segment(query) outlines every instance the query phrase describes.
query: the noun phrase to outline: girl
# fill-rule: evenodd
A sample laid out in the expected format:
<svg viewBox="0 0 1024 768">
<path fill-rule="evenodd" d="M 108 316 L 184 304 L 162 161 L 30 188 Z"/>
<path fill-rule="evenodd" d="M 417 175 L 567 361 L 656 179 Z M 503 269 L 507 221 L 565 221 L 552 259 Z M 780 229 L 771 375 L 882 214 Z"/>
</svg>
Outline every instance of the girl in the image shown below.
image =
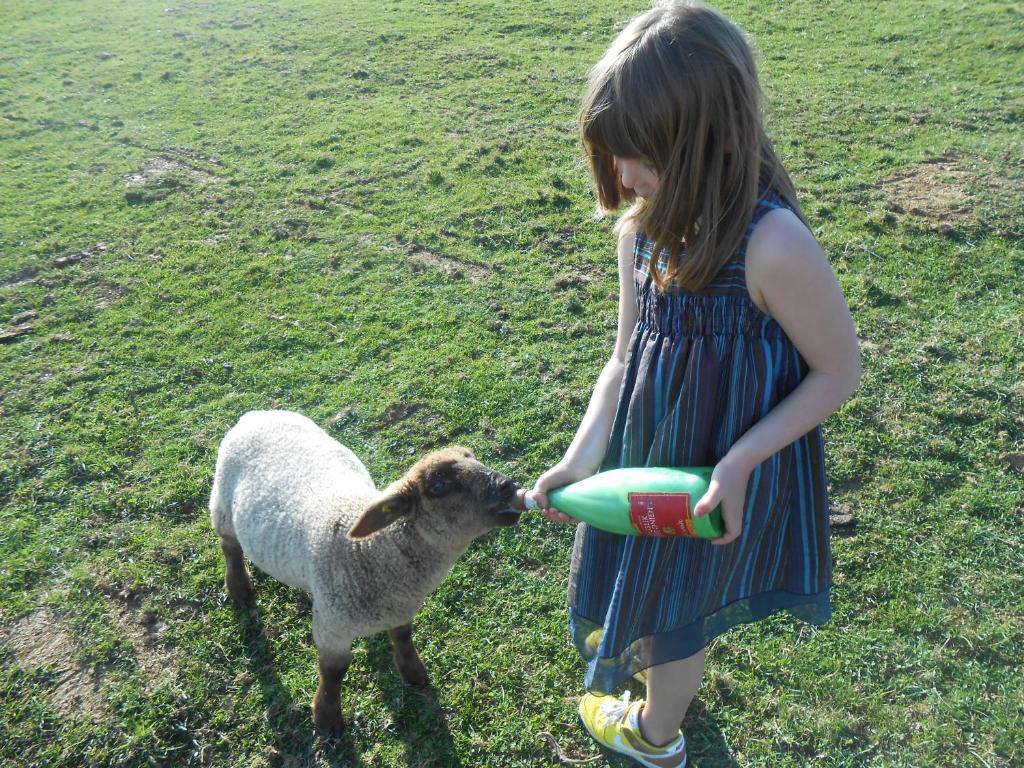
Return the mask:
<svg viewBox="0 0 1024 768">
<path fill-rule="evenodd" d="M 818 625 L 828 620 L 831 561 L 821 423 L 852 395 L 860 378 L 860 359 L 853 321 L 832 270 L 800 211 L 793 185 L 772 148 L 761 121 L 757 75 L 749 47 L 740 32 L 719 13 L 699 5 L 676 3 L 655 8 L 631 21 L 591 73 L 580 116 L 582 142 L 590 163 L 599 209 L 606 213 L 629 206 L 617 224 L 620 297 L 616 348 L 599 377 L 583 420 L 563 458 L 539 478 L 530 496 L 548 508 L 547 491 L 605 469 L 626 466 L 714 465 L 710 488 L 694 509 L 701 516 L 721 504 L 726 530 L 717 540 L 617 536 L 582 525 L 577 528 L 568 594 L 572 637 L 589 664 L 579 714 L 597 741 L 648 766 L 683 766 L 687 758 L 680 726 L 703 677 L 705 645 L 728 628 L 783 610 Z M 647 699 L 633 702 L 604 695 L 643 670 Z M 544 515 L 561 522 L 571 519 L 549 507 Z"/>
</svg>

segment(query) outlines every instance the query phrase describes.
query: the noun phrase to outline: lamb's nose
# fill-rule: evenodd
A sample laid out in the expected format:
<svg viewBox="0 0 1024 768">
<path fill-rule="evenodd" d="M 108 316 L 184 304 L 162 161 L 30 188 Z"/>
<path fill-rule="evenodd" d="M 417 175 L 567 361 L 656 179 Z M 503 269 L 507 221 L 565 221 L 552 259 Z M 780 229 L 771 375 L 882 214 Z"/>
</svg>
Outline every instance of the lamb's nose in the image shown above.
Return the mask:
<svg viewBox="0 0 1024 768">
<path fill-rule="evenodd" d="M 517 484 L 509 478 L 496 473 L 492 477 L 492 481 L 488 495 L 492 501 L 508 501 L 513 497 L 518 489 Z"/>
</svg>

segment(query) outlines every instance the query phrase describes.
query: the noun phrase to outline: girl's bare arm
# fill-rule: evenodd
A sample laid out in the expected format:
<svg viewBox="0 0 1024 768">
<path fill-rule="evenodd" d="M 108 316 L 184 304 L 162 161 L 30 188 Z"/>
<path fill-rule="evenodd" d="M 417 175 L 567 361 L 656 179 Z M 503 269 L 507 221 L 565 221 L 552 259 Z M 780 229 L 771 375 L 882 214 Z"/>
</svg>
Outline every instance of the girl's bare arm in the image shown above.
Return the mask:
<svg viewBox="0 0 1024 768">
<path fill-rule="evenodd" d="M 818 426 L 853 394 L 861 376 L 861 362 L 855 327 L 834 272 L 815 238 L 792 212 L 782 209 L 769 214 L 758 224 L 747 248 L 747 286 L 755 303 L 778 322 L 806 362 L 810 370 L 800 385 L 741 437 L 717 465 L 710 489 L 695 509 L 695 514 L 707 514 L 720 502 L 728 531 L 717 543 L 727 543 L 739 535 L 747 481 L 753 468 L 782 448 Z"/>
</svg>

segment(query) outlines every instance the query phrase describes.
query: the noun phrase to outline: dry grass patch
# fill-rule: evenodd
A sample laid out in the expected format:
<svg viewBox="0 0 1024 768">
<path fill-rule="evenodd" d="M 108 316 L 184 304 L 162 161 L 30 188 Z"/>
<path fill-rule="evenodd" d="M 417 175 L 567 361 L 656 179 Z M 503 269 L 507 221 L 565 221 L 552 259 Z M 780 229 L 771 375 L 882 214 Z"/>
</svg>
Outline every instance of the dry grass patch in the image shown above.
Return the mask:
<svg viewBox="0 0 1024 768">
<path fill-rule="evenodd" d="M 164 618 L 155 610 L 148 606 L 149 590 L 104 583 L 100 588 L 108 598 L 108 607 L 123 634 L 131 645 L 137 668 L 149 682 L 155 682 L 179 669 L 182 661 L 179 651 L 164 641 L 163 634 L 168 629 Z"/>
<path fill-rule="evenodd" d="M 492 270 L 489 266 L 481 265 L 462 260 L 446 254 L 437 253 L 417 244 L 407 244 L 404 249 L 409 257 L 409 266 L 415 272 L 422 271 L 429 268 L 440 270 L 449 278 L 458 279 L 466 278 L 472 283 L 479 283 L 491 276 Z"/>
<path fill-rule="evenodd" d="M 912 217 L 922 221 L 929 228 L 945 234 L 958 224 L 972 226 L 976 224 L 971 197 L 967 191 L 972 175 L 964 166 L 962 155 L 946 155 L 906 169 L 883 180 L 882 185 L 888 210 L 902 217 Z"/>
<path fill-rule="evenodd" d="M 958 153 L 948 153 L 914 166 L 910 167 L 882 180 L 881 184 L 887 210 L 904 220 L 915 220 L 927 228 L 945 235 L 960 227 L 976 227 L 982 224 L 977 214 L 981 196 L 992 198 L 1000 202 L 999 208 L 1005 207 L 1006 202 L 1020 197 L 1019 184 L 1014 180 L 986 170 L 977 163 Z M 1003 229 L 998 233 L 1005 236 L 1020 236 L 1017 232 Z"/>
<path fill-rule="evenodd" d="M 0 639 L 14 655 L 14 665 L 23 670 L 49 669 L 57 674 L 46 693 L 47 704 L 55 711 L 63 715 L 81 715 L 94 719 L 100 719 L 110 714 L 109 706 L 101 691 L 103 675 L 102 671 L 92 669 L 75 659 L 78 648 L 74 639 L 74 631 L 65 620 L 52 610 L 43 608 L 23 617 L 0 631 Z"/>
<path fill-rule="evenodd" d="M 210 183 L 218 179 L 214 175 L 185 164 L 175 159 L 164 156 L 157 156 L 148 159 L 142 169 L 129 174 L 126 178 L 126 187 L 130 188 L 143 186 L 156 183 L 161 179 L 172 174 L 179 174 L 196 183 Z"/>
</svg>

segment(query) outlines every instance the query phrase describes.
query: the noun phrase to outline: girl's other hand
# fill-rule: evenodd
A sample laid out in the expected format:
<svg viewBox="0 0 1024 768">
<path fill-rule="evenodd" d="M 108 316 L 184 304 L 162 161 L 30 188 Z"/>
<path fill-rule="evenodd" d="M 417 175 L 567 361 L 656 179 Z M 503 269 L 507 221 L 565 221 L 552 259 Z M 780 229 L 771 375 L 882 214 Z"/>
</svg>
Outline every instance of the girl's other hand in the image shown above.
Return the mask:
<svg viewBox="0 0 1024 768">
<path fill-rule="evenodd" d="M 742 533 L 743 520 L 746 492 L 751 470 L 729 462 L 726 457 L 714 467 L 707 491 L 694 508 L 694 517 L 702 517 L 714 510 L 716 506 L 721 505 L 724 532 L 721 537 L 709 540 L 712 545 L 728 545 Z"/>
<path fill-rule="evenodd" d="M 562 513 L 555 508 L 549 506 L 548 491 L 588 477 L 593 474 L 595 470 L 590 470 L 568 464 L 560 463 L 547 471 L 539 478 L 532 489 L 525 494 L 541 507 L 543 516 L 552 522 L 569 523 L 579 523 L 576 519 Z"/>
</svg>

